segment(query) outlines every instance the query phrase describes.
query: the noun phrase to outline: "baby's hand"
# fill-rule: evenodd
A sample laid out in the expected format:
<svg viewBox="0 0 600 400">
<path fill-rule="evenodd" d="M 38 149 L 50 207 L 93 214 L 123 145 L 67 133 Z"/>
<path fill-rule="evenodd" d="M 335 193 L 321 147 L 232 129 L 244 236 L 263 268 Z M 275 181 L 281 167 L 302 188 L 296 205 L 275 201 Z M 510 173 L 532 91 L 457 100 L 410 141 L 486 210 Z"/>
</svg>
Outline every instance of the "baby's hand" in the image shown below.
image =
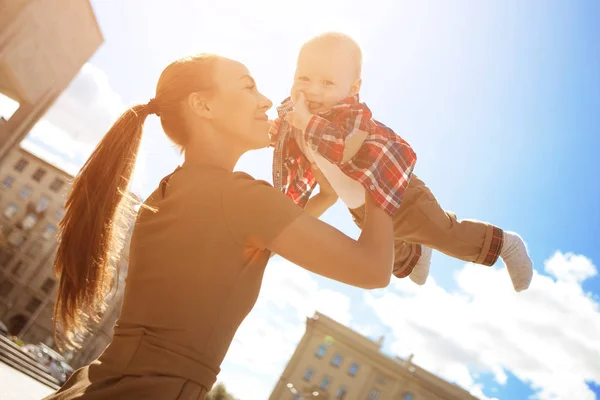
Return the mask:
<svg viewBox="0 0 600 400">
<path fill-rule="evenodd" d="M 285 117 L 288 123 L 304 132 L 309 123 L 312 116 L 308 107 L 306 99 L 304 93 L 298 90 L 295 100 L 293 97 L 294 105 L 294 110 L 287 113 Z"/>
<path fill-rule="evenodd" d="M 271 140 L 271 145 L 273 145 L 276 139 L 280 124 L 280 120 L 279 118 L 275 120 L 269 120 L 268 122 L 270 126 L 269 132 L 268 133 Z"/>
</svg>

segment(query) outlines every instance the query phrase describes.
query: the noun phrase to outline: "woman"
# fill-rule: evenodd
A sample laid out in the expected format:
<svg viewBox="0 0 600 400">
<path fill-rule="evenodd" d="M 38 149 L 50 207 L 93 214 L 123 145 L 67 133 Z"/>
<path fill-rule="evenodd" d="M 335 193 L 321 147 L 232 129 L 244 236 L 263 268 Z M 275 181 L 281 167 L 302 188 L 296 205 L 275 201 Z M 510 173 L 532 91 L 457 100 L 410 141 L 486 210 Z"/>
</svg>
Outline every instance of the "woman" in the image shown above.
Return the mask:
<svg viewBox="0 0 600 400">
<path fill-rule="evenodd" d="M 304 211 L 268 184 L 232 170 L 243 152 L 269 146 L 267 111 L 273 104 L 259 92 L 246 67 L 235 61 L 213 55 L 200 55 L 176 61 L 163 71 L 157 86 L 156 97 L 147 104 L 135 106 L 124 113 L 102 140 L 75 180 L 68 201 L 55 263 L 60 285 L 55 311 L 55 327 L 60 343 L 74 347 L 89 321 L 98 316 L 111 280 L 109 264 L 119 247 L 119 223 L 127 209 L 126 193 L 139 146 L 144 121 L 149 114 L 157 114 L 168 137 L 185 152 L 185 162 L 162 181 L 140 209 L 132 235 L 128 274 L 121 313 L 112 342 L 96 362 L 75 372 L 63 388 L 48 399 L 202 399 L 215 381 L 222 361 L 238 327 L 255 303 L 269 256 L 273 252 L 315 273 L 352 285 L 365 288 L 383 287 L 389 283 L 393 258 L 391 219 L 371 201 L 367 202 L 367 221 L 359 239 L 355 241 Z"/>
</svg>

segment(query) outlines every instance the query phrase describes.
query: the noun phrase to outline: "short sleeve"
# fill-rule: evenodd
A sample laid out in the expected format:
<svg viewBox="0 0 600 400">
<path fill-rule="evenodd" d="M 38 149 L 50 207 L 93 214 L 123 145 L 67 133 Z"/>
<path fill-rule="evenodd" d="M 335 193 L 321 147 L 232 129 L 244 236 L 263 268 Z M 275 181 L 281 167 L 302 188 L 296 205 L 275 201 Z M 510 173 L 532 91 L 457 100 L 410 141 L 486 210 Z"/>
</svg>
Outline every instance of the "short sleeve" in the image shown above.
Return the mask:
<svg viewBox="0 0 600 400">
<path fill-rule="evenodd" d="M 231 233 L 242 246 L 250 246 L 264 249 L 292 222 L 303 212 L 301 208 L 267 182 L 255 179 L 244 173 L 236 172 L 229 184 L 224 185 L 222 192 L 222 200 L 224 217 Z"/>
</svg>

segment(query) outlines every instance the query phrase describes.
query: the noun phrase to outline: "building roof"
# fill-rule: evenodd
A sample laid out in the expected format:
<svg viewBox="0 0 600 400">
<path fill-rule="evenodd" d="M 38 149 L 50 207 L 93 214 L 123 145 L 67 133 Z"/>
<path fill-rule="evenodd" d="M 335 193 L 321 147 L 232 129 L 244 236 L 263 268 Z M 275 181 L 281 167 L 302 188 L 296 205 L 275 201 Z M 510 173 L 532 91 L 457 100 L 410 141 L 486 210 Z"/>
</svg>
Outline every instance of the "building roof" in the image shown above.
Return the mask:
<svg viewBox="0 0 600 400">
<path fill-rule="evenodd" d="M 447 381 L 413 363 L 411 358 L 407 360 L 397 356 L 391 357 L 380 351 L 381 347 L 382 338 L 375 342 L 318 311 L 311 317 L 307 318 L 307 331 L 313 327 L 325 332 L 336 336 L 335 339 L 342 342 L 347 341 L 352 343 L 353 350 L 364 354 L 370 358 L 376 360 L 378 366 L 383 366 L 386 370 L 393 375 L 410 376 L 416 382 L 422 381 L 425 387 L 432 391 L 439 391 L 441 395 L 448 393 L 449 386 L 454 393 L 464 399 L 468 395 L 474 400 L 478 399 L 471 395 L 464 389 L 457 385 Z"/>
</svg>

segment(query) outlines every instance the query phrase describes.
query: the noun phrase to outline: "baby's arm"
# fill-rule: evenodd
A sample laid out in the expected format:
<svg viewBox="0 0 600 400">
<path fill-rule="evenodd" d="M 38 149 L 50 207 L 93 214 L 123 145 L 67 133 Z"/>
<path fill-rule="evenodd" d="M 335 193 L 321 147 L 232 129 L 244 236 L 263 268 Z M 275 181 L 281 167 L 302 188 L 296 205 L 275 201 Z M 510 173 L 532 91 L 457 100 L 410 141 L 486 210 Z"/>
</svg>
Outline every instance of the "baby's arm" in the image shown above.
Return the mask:
<svg viewBox="0 0 600 400">
<path fill-rule="evenodd" d="M 356 105 L 342 111 L 331 121 L 321 117 L 314 115 L 311 119 L 306 128 L 304 134 L 304 139 L 312 149 L 329 161 L 338 165 L 346 163 L 356 155 L 366 138 L 372 130 L 376 129 L 375 123 L 371 120 L 371 111 L 363 104 L 356 104 Z"/>
<path fill-rule="evenodd" d="M 312 170 L 319 185 L 319 193 L 311 197 L 308 201 L 305 207 L 305 212 L 313 217 L 318 218 L 337 202 L 338 196 L 330 184 L 319 169 L 313 163 Z"/>
</svg>

